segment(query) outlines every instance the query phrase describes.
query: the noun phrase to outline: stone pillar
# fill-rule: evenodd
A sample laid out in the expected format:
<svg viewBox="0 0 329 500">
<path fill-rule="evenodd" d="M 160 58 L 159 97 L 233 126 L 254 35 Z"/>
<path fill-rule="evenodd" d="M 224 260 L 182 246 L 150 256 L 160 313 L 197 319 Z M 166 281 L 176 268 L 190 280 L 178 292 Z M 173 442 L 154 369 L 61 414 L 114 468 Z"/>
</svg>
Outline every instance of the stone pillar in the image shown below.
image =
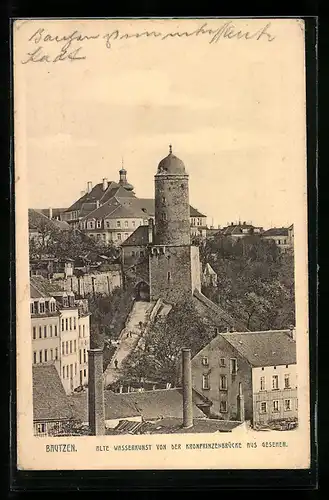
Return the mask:
<svg viewBox="0 0 329 500">
<path fill-rule="evenodd" d="M 191 359 L 191 349 L 182 349 L 182 374 L 183 396 L 183 428 L 189 428 L 193 426 L 193 412 L 192 389 L 192 382 Z"/>
<path fill-rule="evenodd" d="M 243 422 L 245 421 L 245 408 L 244 397 L 242 389 L 242 385 L 243 384 L 239 383 L 239 392 L 237 398 L 237 415 L 238 421 Z"/>
<path fill-rule="evenodd" d="M 88 406 L 89 418 L 89 423 L 91 435 L 105 435 L 105 415 L 104 394 L 103 371 L 103 349 L 90 349 L 88 352 Z"/>
</svg>

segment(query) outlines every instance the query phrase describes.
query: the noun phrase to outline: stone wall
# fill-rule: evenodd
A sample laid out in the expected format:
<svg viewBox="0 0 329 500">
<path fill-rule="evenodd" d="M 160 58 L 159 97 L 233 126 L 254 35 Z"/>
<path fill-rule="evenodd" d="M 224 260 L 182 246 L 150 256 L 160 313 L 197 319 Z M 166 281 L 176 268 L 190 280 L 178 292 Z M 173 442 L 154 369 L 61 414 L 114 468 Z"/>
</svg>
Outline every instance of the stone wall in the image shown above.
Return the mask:
<svg viewBox="0 0 329 500">
<path fill-rule="evenodd" d="M 108 295 L 116 288 L 122 286 L 122 274 L 120 270 L 112 270 L 112 271 L 92 273 L 80 277 L 74 276 L 64 279 L 56 280 L 65 291 L 72 291 L 77 295 L 83 297 L 89 294 L 97 294 Z"/>
</svg>

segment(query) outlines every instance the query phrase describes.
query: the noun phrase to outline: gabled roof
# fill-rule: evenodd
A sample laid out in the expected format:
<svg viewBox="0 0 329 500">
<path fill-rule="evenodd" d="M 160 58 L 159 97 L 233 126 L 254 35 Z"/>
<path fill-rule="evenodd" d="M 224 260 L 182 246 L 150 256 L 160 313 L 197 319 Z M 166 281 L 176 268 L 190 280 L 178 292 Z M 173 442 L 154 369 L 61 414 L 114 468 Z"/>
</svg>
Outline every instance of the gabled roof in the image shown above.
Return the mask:
<svg viewBox="0 0 329 500">
<path fill-rule="evenodd" d="M 73 413 L 56 368 L 54 362 L 48 362 L 50 363 L 45 363 L 33 365 L 33 418 L 35 421 L 54 420 L 64 420 L 73 418 Z"/>
<path fill-rule="evenodd" d="M 115 395 L 122 401 L 134 405 L 145 420 L 149 420 L 170 417 L 182 418 L 183 412 L 183 398 L 181 389 L 161 389 L 150 391 L 124 393 Z M 194 418 L 204 418 L 205 414 L 193 403 L 193 412 Z M 201 395 L 197 394 L 197 400 L 199 401 Z M 196 396 L 194 396 L 195 401 Z"/>
<path fill-rule="evenodd" d="M 29 230 L 35 230 L 37 231 L 44 228 L 49 228 L 49 230 L 70 230 L 70 226 L 67 222 L 50 219 L 45 215 L 39 211 L 32 209 L 28 209 L 28 216 Z"/>
<path fill-rule="evenodd" d="M 132 417 L 140 416 L 138 409 L 128 401 L 123 400 L 119 395 L 109 390 L 104 391 L 105 420 L 122 419 Z M 69 400 L 72 407 L 73 412 L 76 419 L 82 422 L 88 422 L 88 388 L 86 391 L 69 396 Z"/>
<path fill-rule="evenodd" d="M 96 184 L 92 189 L 90 193 L 86 193 L 81 197 L 72 205 L 65 211 L 67 212 L 78 211 L 83 210 L 83 206 L 87 204 L 94 203 L 97 201 L 101 202 L 103 204 L 112 198 L 116 195 L 123 197 L 135 197 L 134 193 L 125 189 L 124 187 L 113 181 L 109 181 L 107 189 L 104 192 L 102 183 Z"/>
<path fill-rule="evenodd" d="M 262 236 L 274 236 L 272 237 L 279 236 L 288 236 L 288 228 L 271 228 L 262 233 Z"/>
<path fill-rule="evenodd" d="M 224 227 L 221 231 L 221 233 L 225 235 L 244 234 L 249 234 L 243 232 L 247 230 L 249 233 L 253 233 L 252 232 L 256 227 L 250 224 L 238 224 L 236 225 L 230 225 L 226 227 Z M 262 228 L 258 227 L 256 228 L 262 230 Z"/>
<path fill-rule="evenodd" d="M 137 228 L 121 245 L 122 247 L 129 246 L 146 246 L 148 243 L 148 231 L 149 227 L 146 225 L 142 225 Z"/>
<path fill-rule="evenodd" d="M 291 338 L 289 330 L 272 330 L 274 331 L 221 333 L 212 341 L 215 347 L 218 337 L 222 337 L 228 342 L 254 367 L 269 366 L 287 365 L 296 363 L 296 342 Z"/>
<path fill-rule="evenodd" d="M 41 276 L 30 276 L 30 288 L 31 298 L 50 297 L 59 292 L 64 292 L 63 288 L 60 287 L 58 283 L 53 282 Z"/>
</svg>

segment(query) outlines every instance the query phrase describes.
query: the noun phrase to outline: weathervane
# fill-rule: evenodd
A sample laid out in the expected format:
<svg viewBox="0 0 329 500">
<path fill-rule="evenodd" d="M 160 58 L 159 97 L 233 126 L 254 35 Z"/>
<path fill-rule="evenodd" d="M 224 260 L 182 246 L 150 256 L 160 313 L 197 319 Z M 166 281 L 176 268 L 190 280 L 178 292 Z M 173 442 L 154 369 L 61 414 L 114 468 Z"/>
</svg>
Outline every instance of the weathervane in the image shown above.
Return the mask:
<svg viewBox="0 0 329 500">
<path fill-rule="evenodd" d="M 169 148 L 169 154 L 172 154 L 172 146 L 170 143 Z"/>
</svg>

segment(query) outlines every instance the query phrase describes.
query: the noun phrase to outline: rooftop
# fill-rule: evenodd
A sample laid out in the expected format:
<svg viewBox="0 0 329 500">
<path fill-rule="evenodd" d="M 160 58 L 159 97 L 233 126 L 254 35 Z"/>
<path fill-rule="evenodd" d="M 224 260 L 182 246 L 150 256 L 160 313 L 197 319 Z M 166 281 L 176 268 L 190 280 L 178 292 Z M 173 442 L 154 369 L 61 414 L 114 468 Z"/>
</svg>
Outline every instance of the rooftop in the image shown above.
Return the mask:
<svg viewBox="0 0 329 500">
<path fill-rule="evenodd" d="M 116 435 L 119 434 L 169 434 L 202 433 L 231 432 L 237 427 L 241 425 L 241 422 L 210 419 L 205 418 L 203 419 L 195 419 L 193 427 L 189 428 L 183 428 L 182 422 L 182 418 L 165 418 L 155 422 L 137 422 L 121 421 L 115 429 L 108 429 L 106 434 Z"/>
<path fill-rule="evenodd" d="M 37 230 L 35 231 L 47 229 L 52 230 L 69 230 L 70 228 L 69 224 L 63 221 L 56 220 L 54 219 L 50 219 L 40 211 L 33 209 L 29 209 L 28 214 L 29 230 Z"/>
<path fill-rule="evenodd" d="M 30 276 L 30 294 L 31 298 L 51 297 L 55 294 L 62 293 L 65 291 L 60 287 L 58 283 L 51 281 L 41 276 Z"/>
<path fill-rule="evenodd" d="M 288 228 L 281 227 L 283 228 L 272 228 L 265 231 L 262 234 L 263 238 L 265 236 L 288 236 Z"/>
<path fill-rule="evenodd" d="M 35 421 L 50 420 L 61 420 L 73 418 L 73 413 L 54 363 L 53 361 L 48 363 L 38 364 L 32 366 L 33 376 L 33 418 Z"/>
<path fill-rule="evenodd" d="M 228 342 L 254 367 L 287 365 L 296 363 L 296 342 L 291 338 L 289 330 L 269 330 L 271 331 L 249 332 L 243 332 L 221 333 L 211 342 L 215 344 L 221 336 Z"/>
<path fill-rule="evenodd" d="M 143 226 L 140 226 L 124 241 L 121 246 L 123 247 L 128 246 L 146 246 L 148 243 L 148 231 L 149 227 L 145 225 L 141 225 Z"/>
</svg>

